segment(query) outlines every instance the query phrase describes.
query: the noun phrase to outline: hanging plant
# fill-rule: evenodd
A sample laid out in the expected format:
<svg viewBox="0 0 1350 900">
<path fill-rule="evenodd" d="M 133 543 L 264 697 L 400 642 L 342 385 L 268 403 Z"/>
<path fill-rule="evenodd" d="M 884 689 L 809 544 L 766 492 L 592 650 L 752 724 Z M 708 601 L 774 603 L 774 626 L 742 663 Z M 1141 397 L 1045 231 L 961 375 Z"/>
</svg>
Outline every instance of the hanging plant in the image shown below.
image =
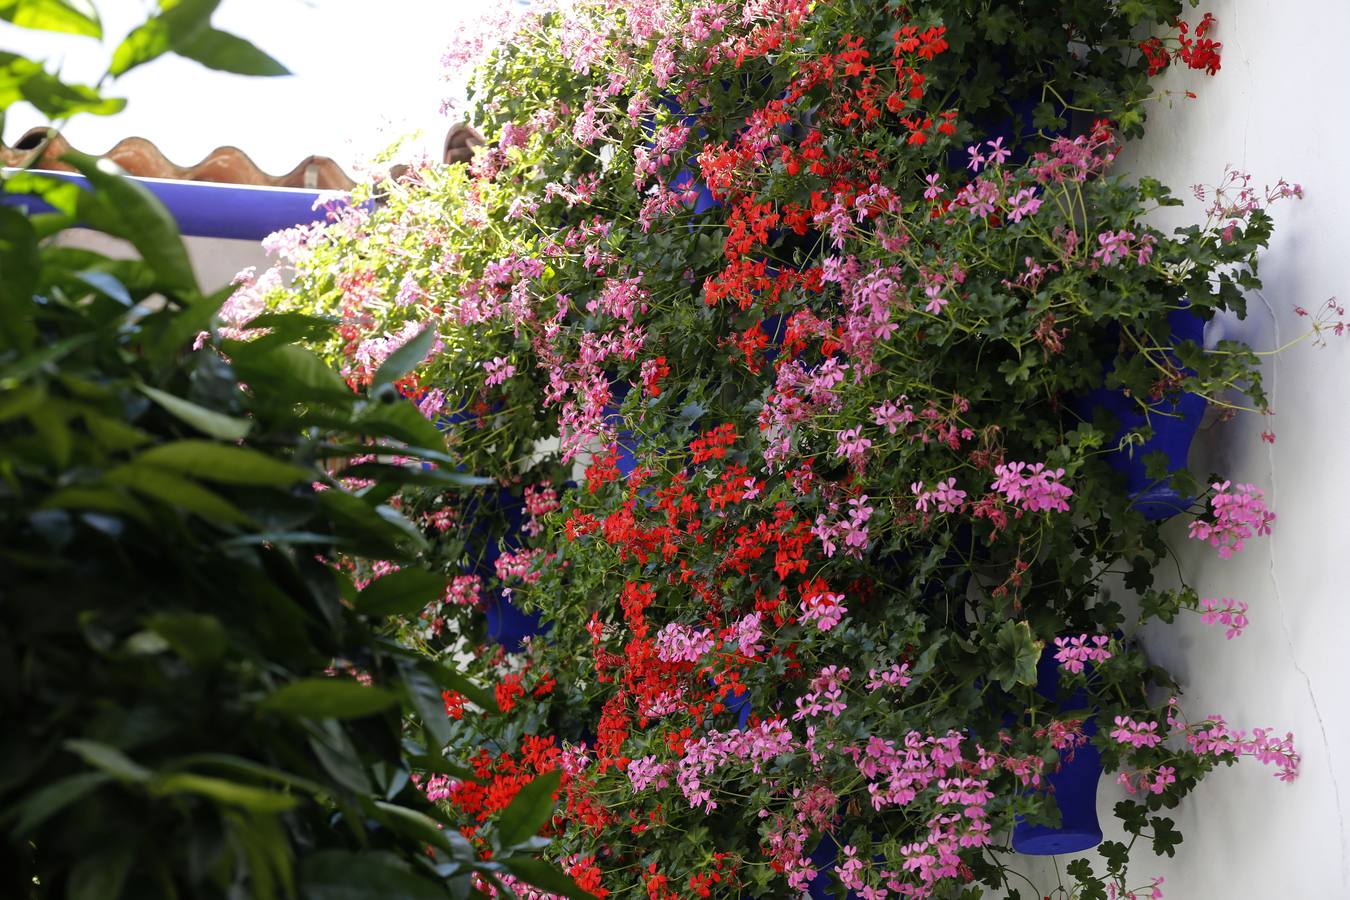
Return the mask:
<svg viewBox="0 0 1350 900">
<path fill-rule="evenodd" d="M 1252 755 L 1292 779 L 1299 760 L 1290 740 L 1182 718 L 1173 681 L 1131 637 L 1143 622 L 1188 611 L 1246 625 L 1245 606 L 1154 586 L 1152 571 L 1170 552 L 1120 459 L 1138 460 L 1149 485 L 1167 484 L 1193 535 L 1228 554 L 1271 526 L 1259 489 L 1218 480 L 1151 451 L 1180 403 L 1264 412 L 1258 355 L 1241 344 L 1174 332 L 1176 318 L 1239 314 L 1272 225 L 1266 206 L 1301 192 L 1284 181 L 1261 193 L 1230 177 L 1218 187 L 1207 220 L 1169 234 L 1150 224 L 1152 211 L 1179 203 L 1153 178 L 1126 179 L 1113 168 L 1123 139 L 1142 132 L 1150 77 L 1174 61 L 1212 73 L 1220 66 L 1213 21 L 1138 45 L 1137 21 L 1179 22 L 1181 3 L 1001 5 L 977 15 L 957 1 L 924 5 L 760 0 L 750 3 L 587 3 L 527 14 L 473 79 L 475 122 L 491 140 L 468 167 L 425 167 L 381 188 L 388 203 L 367 218 L 276 240 L 296 279 L 273 305 L 341 315 L 349 331 L 324 350 L 358 384 L 414 323 L 434 322 L 445 342 L 408 387 L 477 414 L 449 429 L 456 454 L 515 490 L 553 493 L 529 514 L 521 566 L 498 574 L 515 603 L 551 627 L 512 655 L 478 644 L 482 616 L 472 603 L 442 607 L 407 628 L 434 651 L 473 654 L 507 714 L 458 720 L 485 748 L 471 761 L 479 774 L 442 797 L 471 840 L 537 772 L 560 769 L 563 813 L 548 826 L 560 861 L 595 896 L 786 896 L 818 886 L 865 896 L 949 896 L 980 884 L 1014 897 L 1015 827 L 1060 829 L 1065 798 L 1047 790 L 1068 763 L 1095 755 L 1130 793 L 1117 810 L 1124 833 L 1170 855 L 1179 839 L 1166 815 L 1215 765 Z M 1075 865 L 1078 884 L 1128 891 L 1128 847 L 1102 843 L 1105 869 Z M 450 572 L 462 567 L 471 515 L 445 529 L 438 558 Z M 1119 572 L 1143 599 L 1136 617 L 1103 591 L 1103 580 Z M 1045 687 L 1051 670 L 1079 707 Z M 446 498 L 427 494 L 420 508 L 437 515 Z M 1314 325 L 1340 329 L 1334 304 Z"/>
</svg>

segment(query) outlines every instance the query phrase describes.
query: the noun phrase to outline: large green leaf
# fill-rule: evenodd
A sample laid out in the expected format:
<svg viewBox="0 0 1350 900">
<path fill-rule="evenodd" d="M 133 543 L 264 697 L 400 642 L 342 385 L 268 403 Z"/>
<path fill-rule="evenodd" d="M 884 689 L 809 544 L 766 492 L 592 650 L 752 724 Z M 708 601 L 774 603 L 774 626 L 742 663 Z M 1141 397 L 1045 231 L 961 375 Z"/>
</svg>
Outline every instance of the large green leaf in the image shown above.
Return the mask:
<svg viewBox="0 0 1350 900">
<path fill-rule="evenodd" d="M 408 567 L 376 579 L 357 596 L 354 606 L 358 612 L 371 616 L 382 617 L 415 614 L 441 598 L 446 586 L 446 578 L 419 567 Z"/>
<path fill-rule="evenodd" d="M 369 404 L 352 421 L 353 428 L 362 434 L 372 437 L 389 437 L 414 446 L 431 448 L 440 450 L 445 448 L 445 437 L 432 422 L 425 418 L 414 404 L 409 401 L 398 401 L 387 404 Z"/>
<path fill-rule="evenodd" d="M 554 770 L 539 775 L 519 790 L 511 802 L 502 813 L 497 824 L 497 839 L 503 848 L 513 847 L 524 843 L 534 836 L 551 819 L 555 806 L 553 794 L 559 789 L 561 772 Z"/>
<path fill-rule="evenodd" d="M 109 483 L 126 486 L 140 494 L 198 515 L 207 520 L 244 525 L 252 523 L 250 517 L 219 495 L 181 476 L 150 465 L 140 464 L 127 464 L 111 470 L 104 476 Z"/>
<path fill-rule="evenodd" d="M 104 97 L 94 88 L 84 85 L 67 83 L 44 71 L 39 71 L 26 78 L 18 87 L 22 97 L 51 119 L 63 119 L 81 113 L 100 115 L 110 115 L 122 111 L 126 105 L 126 99 Z"/>
<path fill-rule="evenodd" d="M 299 718 L 336 719 L 357 718 L 380 712 L 398 703 L 398 695 L 377 687 L 367 686 L 348 678 L 333 677 L 300 680 L 288 684 L 267 696 L 258 704 L 260 709 Z"/>
<path fill-rule="evenodd" d="M 47 496 L 39 505 L 42 509 L 76 509 L 91 510 L 109 514 L 122 515 L 146 524 L 150 523 L 150 515 L 146 507 L 126 492 L 109 487 L 93 487 L 73 486 L 59 490 Z"/>
<path fill-rule="evenodd" d="M 308 855 L 301 864 L 299 887 L 303 900 L 448 900 L 449 896 L 445 888 L 425 878 L 420 877 L 403 861 L 392 854 L 380 851 L 361 853 L 332 849 Z"/>
<path fill-rule="evenodd" d="M 424 360 L 434 345 L 438 335 L 436 325 L 429 325 L 389 355 L 380 366 L 373 377 L 370 390 L 373 395 L 384 387 L 392 384 L 412 370 Z"/>
<path fill-rule="evenodd" d="M 90 6 L 83 10 L 65 0 L 0 0 L 0 18 L 20 27 L 66 33 L 98 38 L 102 38 L 102 29 L 95 10 Z"/>
<path fill-rule="evenodd" d="M 547 892 L 574 900 L 595 900 L 594 895 L 580 888 L 574 880 L 549 863 L 536 858 L 520 856 L 506 858 L 500 861 L 501 867 L 516 877 Z"/>
<path fill-rule="evenodd" d="M 271 813 L 283 812 L 296 806 L 299 800 L 292 795 L 214 777 L 184 772 L 158 776 L 149 785 L 151 791 L 162 795 L 189 793 L 207 797 L 217 802 L 258 812 Z"/>
<path fill-rule="evenodd" d="M 130 847 L 111 847 L 103 849 L 84 858 L 72 869 L 66 893 L 67 900 L 119 900 L 134 857 Z"/>
<path fill-rule="evenodd" d="M 162 13 L 132 30 L 115 49 L 109 70 L 110 76 L 119 76 L 133 68 L 150 61 L 192 40 L 199 34 L 209 28 L 209 20 L 221 0 L 161 0 Z"/>
<path fill-rule="evenodd" d="M 1037 683 L 1037 667 L 1044 643 L 1036 640 L 1028 622 L 1008 620 L 1000 628 L 996 637 L 996 655 L 989 675 L 999 681 L 1004 690 L 1010 690 L 1017 684 L 1030 686 Z"/>
<path fill-rule="evenodd" d="M 350 403 L 354 394 L 336 371 L 311 351 L 292 345 L 280 347 L 269 346 L 254 348 L 244 341 L 226 341 L 221 343 L 223 351 L 230 357 L 241 380 L 250 384 L 265 385 L 271 396 L 285 396 L 295 403 L 307 400 L 325 400 L 346 403 Z"/>
<path fill-rule="evenodd" d="M 3 814 L 3 818 L 16 818 L 10 833 L 17 838 L 25 836 L 49 818 L 103 785 L 112 782 L 113 776 L 103 771 L 78 773 L 50 783 L 31 794 L 16 807 L 12 807 Z"/>
<path fill-rule="evenodd" d="M 36 338 L 36 328 L 33 322 L 33 294 L 36 287 L 41 266 L 37 236 L 31 224 L 23 214 L 6 206 L 0 206 L 0 272 L 4 273 L 0 280 L 0 338 L 8 348 L 22 350 L 31 347 Z"/>
<path fill-rule="evenodd" d="M 82 739 L 72 739 L 64 742 L 64 747 L 79 756 L 88 764 L 109 774 L 122 781 L 139 783 L 147 781 L 153 774 L 150 770 L 136 763 L 117 748 L 101 742 Z"/>
<path fill-rule="evenodd" d="M 143 185 L 129 178 L 111 161 L 69 151 L 62 157 L 88 179 L 93 191 L 80 194 L 79 213 L 89 225 L 129 241 L 153 269 L 166 288 L 192 296 L 200 293 L 195 274 L 175 221 L 163 204 Z"/>
<path fill-rule="evenodd" d="M 176 653 L 192 664 L 200 665 L 213 663 L 222 657 L 228 645 L 226 633 L 219 619 L 208 614 L 164 611 L 152 615 L 145 620 L 146 627 L 166 640 Z"/>
<path fill-rule="evenodd" d="M 229 33 L 212 28 L 206 28 L 173 48 L 177 54 L 200 63 L 212 69 L 252 76 L 279 76 L 292 74 L 286 67 L 248 41 Z"/>
<path fill-rule="evenodd" d="M 157 404 L 176 417 L 202 432 L 219 440 L 234 441 L 240 440 L 248 434 L 253 424 L 248 420 L 232 417 L 210 410 L 163 391 L 144 385 L 138 385 L 137 388 Z"/>
<path fill-rule="evenodd" d="M 156 466 L 215 482 L 246 485 L 288 486 L 312 479 L 312 472 L 250 448 L 220 444 L 202 440 L 184 440 L 160 445 L 143 452 L 132 461 L 138 464 Z"/>
<path fill-rule="evenodd" d="M 371 804 L 376 815 L 383 819 L 389 827 L 423 842 L 444 850 L 451 858 L 464 862 L 472 862 L 475 857 L 472 846 L 454 829 L 444 829 L 434 820 L 422 813 L 399 805 L 381 801 L 375 801 Z M 450 835 L 461 839 L 456 842 Z"/>
<path fill-rule="evenodd" d="M 438 661 L 423 658 L 418 660 L 418 667 L 444 689 L 453 690 L 462 694 L 482 709 L 491 713 L 496 713 L 500 711 L 493 694 L 470 680 L 458 671 Z"/>
</svg>

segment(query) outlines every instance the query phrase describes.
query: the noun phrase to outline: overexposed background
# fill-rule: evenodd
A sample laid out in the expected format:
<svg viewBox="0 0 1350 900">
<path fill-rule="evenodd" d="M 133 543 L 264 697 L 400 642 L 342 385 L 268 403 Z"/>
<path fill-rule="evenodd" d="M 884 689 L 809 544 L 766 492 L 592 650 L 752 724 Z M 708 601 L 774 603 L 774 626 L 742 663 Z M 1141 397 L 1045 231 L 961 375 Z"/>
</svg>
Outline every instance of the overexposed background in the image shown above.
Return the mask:
<svg viewBox="0 0 1350 900">
<path fill-rule="evenodd" d="M 223 144 L 241 147 L 268 174 L 285 174 L 310 154 L 333 157 L 348 173 L 406 133 L 422 131 L 402 156 L 422 150 L 438 160 L 445 133 L 453 120 L 440 113 L 443 98 L 462 93 L 463 83 L 447 83 L 440 58 L 457 34 L 476 26 L 488 11 L 516 0 L 223 0 L 211 24 L 250 40 L 295 73 L 290 77 L 254 78 L 213 71 L 189 60 L 167 55 L 127 74 L 106 93 L 130 100 L 124 112 L 110 117 L 79 115 L 62 130 L 74 146 L 86 152 L 100 154 L 128 135 L 151 139 L 173 163 L 189 167 Z M 103 73 L 115 45 L 154 8 L 141 0 L 95 0 L 104 21 L 104 42 L 0 24 L 0 49 L 58 63 L 66 81 L 94 84 Z M 30 127 L 49 124 L 44 117 L 25 103 L 8 110 L 2 138 L 12 144 Z"/>
</svg>

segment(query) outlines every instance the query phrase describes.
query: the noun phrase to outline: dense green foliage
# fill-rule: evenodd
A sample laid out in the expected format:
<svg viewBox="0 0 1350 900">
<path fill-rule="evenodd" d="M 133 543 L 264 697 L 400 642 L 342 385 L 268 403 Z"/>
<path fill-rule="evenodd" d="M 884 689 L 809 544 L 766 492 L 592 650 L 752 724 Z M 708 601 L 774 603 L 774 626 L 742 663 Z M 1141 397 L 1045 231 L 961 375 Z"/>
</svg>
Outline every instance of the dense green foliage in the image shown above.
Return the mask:
<svg viewBox="0 0 1350 900">
<path fill-rule="evenodd" d="M 73 156 L 85 186 L 36 172 L 7 173 L 0 192 L 0 642 L 0 897 L 84 900 L 135 898 L 465 898 L 479 895 L 471 879 L 506 871 L 574 895 L 569 879 L 533 859 L 536 825 L 553 808 L 546 782 L 513 806 L 514 827 L 499 830 L 494 862 L 485 863 L 416 784 L 430 774 L 460 771 L 441 754 L 452 742 L 441 694 L 453 688 L 492 710 L 494 701 L 446 663 L 409 650 L 389 636 L 386 620 L 435 601 L 446 580 L 410 562 L 428 546 L 424 530 L 399 511 L 408 484 L 453 491 L 478 481 L 457 473 L 439 432 L 389 388 L 430 349 L 430 332 L 388 360 L 368 390 L 356 394 L 323 361 L 294 342 L 326 334 L 331 322 L 299 315 L 266 316 L 248 341 L 222 339 L 211 321 L 234 287 L 203 293 L 172 217 L 145 187 L 92 158 Z M 252 71 L 262 54 L 206 24 L 214 3 L 165 4 L 162 16 L 134 32 L 114 55 L 113 75 L 171 49 L 231 71 Z M 22 0 L 1 7 L 14 23 L 97 35 L 96 21 L 60 0 Z M 77 223 L 130 241 L 139 258 L 112 259 L 61 240 Z M 98 106 L 92 91 L 47 92 L 38 108 L 60 117 Z M 27 73 L 15 89 L 26 98 L 55 79 L 36 62 L 6 56 L 8 74 Z M 354 577 L 371 559 L 393 572 L 370 587 Z M 37 196 L 56 211 L 30 216 L 22 205 Z"/>
</svg>

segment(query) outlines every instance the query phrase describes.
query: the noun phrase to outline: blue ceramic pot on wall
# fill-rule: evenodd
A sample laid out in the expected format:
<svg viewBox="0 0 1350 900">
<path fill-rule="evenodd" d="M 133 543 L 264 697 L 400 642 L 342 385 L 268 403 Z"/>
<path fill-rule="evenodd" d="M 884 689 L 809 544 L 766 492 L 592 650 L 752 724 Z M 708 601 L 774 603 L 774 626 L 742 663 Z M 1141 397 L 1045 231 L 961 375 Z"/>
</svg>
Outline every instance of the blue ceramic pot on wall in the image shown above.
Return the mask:
<svg viewBox="0 0 1350 900">
<path fill-rule="evenodd" d="M 474 574 L 485 580 L 495 577 L 495 564 L 504 549 L 515 550 L 520 548 L 524 513 L 523 499 L 500 487 L 495 494 L 489 493 L 466 510 L 469 517 L 499 515 L 505 518 L 506 528 L 500 542 L 487 536 L 480 524 L 474 527 L 468 539 L 467 553 L 470 561 L 466 568 L 466 574 Z M 526 613 L 514 606 L 502 591 L 486 594 L 484 600 L 487 631 L 489 639 L 503 646 L 508 653 L 522 651 L 524 639 L 542 633 L 540 617 L 535 613 Z M 435 424 L 443 432 L 475 420 L 476 416 L 466 409 L 438 417 Z"/>
<path fill-rule="evenodd" d="M 1019 818 L 1012 833 L 1012 848 L 1016 852 L 1028 855 L 1053 855 L 1079 853 L 1097 846 L 1104 839 L 1096 811 L 1097 788 L 1103 769 L 1099 752 L 1090 741 L 1074 749 L 1071 760 L 1061 762 L 1058 771 L 1042 777 L 1048 784 L 1061 816 L 1061 824 L 1058 828 L 1031 824 Z M 1056 702 L 1061 711 L 1081 710 L 1089 707 L 1089 699 L 1082 687 L 1059 701 L 1059 665 L 1052 652 L 1043 652 L 1038 665 L 1037 693 Z M 1095 716 L 1089 716 L 1084 722 L 1083 731 L 1090 739 L 1097 731 Z"/>
<path fill-rule="evenodd" d="M 1127 492 L 1134 507 L 1150 520 L 1164 520 L 1188 509 L 1195 498 L 1184 496 L 1171 485 L 1170 480 L 1157 481 L 1147 476 L 1144 460 L 1150 453 L 1161 452 L 1167 456 L 1169 474 L 1185 468 L 1190 447 L 1204 414 L 1207 403 L 1203 397 L 1188 393 L 1175 400 L 1155 404 L 1147 420 L 1136 401 L 1120 392 L 1099 388 L 1086 396 L 1081 404 L 1085 417 L 1090 419 L 1095 408 L 1102 408 L 1121 424 L 1115 438 L 1116 444 L 1126 434 L 1150 424 L 1153 434 L 1148 440 L 1131 448 L 1113 450 L 1107 458 L 1111 467 L 1125 476 Z M 1203 345 L 1204 320 L 1189 309 L 1178 309 L 1169 314 L 1173 344 L 1188 340 Z"/>
<path fill-rule="evenodd" d="M 697 191 L 693 209 L 694 214 L 701 214 L 709 210 L 721 206 L 705 183 L 694 174 L 698 168 L 697 157 L 697 149 L 706 135 L 702 128 L 697 127 L 698 115 L 685 110 L 669 96 L 659 98 L 657 102 L 679 118 L 681 125 L 695 130 L 688 141 L 695 147 L 695 151 L 689 154 L 683 166 L 677 173 L 670 186 L 674 190 L 682 191 L 689 190 Z M 643 142 L 646 149 L 652 149 L 653 143 L 650 138 L 655 130 L 655 116 L 648 114 L 642 118 L 643 132 L 649 139 Z"/>
</svg>

